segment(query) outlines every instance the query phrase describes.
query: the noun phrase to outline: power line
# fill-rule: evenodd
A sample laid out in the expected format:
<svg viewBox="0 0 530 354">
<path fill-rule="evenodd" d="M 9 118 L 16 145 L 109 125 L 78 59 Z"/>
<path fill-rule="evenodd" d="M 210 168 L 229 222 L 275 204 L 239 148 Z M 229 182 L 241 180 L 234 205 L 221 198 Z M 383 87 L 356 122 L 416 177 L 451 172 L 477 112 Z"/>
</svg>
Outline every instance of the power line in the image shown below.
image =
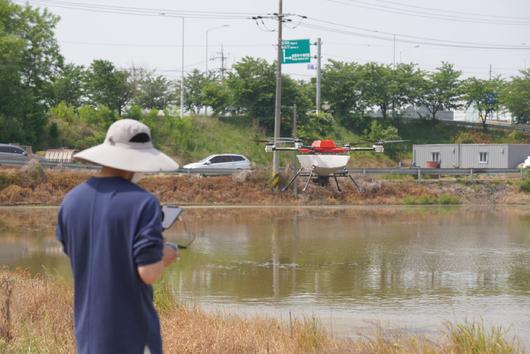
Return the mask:
<svg viewBox="0 0 530 354">
<path fill-rule="evenodd" d="M 386 41 L 393 41 L 395 35 L 397 42 L 416 44 L 421 44 L 429 46 L 451 47 L 460 48 L 478 49 L 501 50 L 530 50 L 530 46 L 526 45 L 509 45 L 459 41 L 453 41 L 433 38 L 407 35 L 396 33 L 385 32 L 376 30 L 353 26 L 312 18 L 308 18 L 311 22 L 301 24 L 303 27 L 342 34 L 375 39 Z M 347 28 L 349 30 L 338 28 L 335 27 Z"/>
<path fill-rule="evenodd" d="M 57 42 L 62 44 L 83 45 L 91 45 L 114 46 L 139 47 L 162 47 L 181 48 L 183 44 L 165 44 L 135 43 L 129 43 L 107 42 L 97 42 L 75 41 L 65 41 L 61 40 Z M 273 46 L 273 43 L 249 44 L 223 44 L 224 46 L 229 47 L 258 47 Z M 204 48 L 206 44 L 186 44 L 186 47 L 200 47 Z M 217 44 L 209 44 L 212 46 L 221 45 L 221 43 Z"/>
<path fill-rule="evenodd" d="M 27 2 L 37 6 L 44 4 L 47 6 L 75 10 L 91 12 L 128 15 L 169 17 L 205 19 L 248 19 L 256 13 L 217 11 L 202 11 L 178 10 L 159 8 L 149 8 L 129 7 L 110 5 L 91 4 L 78 2 L 72 2 L 57 0 L 28 0 Z M 26 4 L 21 1 L 14 2 Z"/>
<path fill-rule="evenodd" d="M 451 10 L 436 8 L 426 7 L 415 5 L 406 4 L 395 1 L 385 0 L 374 0 L 382 3 L 387 3 L 399 6 L 406 7 L 415 8 L 433 11 L 439 13 L 443 12 L 456 14 L 476 16 L 479 17 L 493 18 L 493 19 L 497 18 L 508 19 L 519 20 L 530 21 L 530 17 L 520 17 L 510 16 L 494 15 L 490 15 L 482 14 L 474 12 L 470 12 Z"/>
<path fill-rule="evenodd" d="M 530 19 L 509 20 L 507 19 L 485 18 L 468 16 L 444 14 L 443 12 L 434 12 L 430 11 L 409 9 L 392 6 L 374 4 L 360 0 L 328 0 L 328 1 L 348 6 L 397 14 L 422 18 L 442 20 L 458 22 L 503 25 L 521 25 L 526 26 L 530 25 Z"/>
<path fill-rule="evenodd" d="M 430 41 L 463 45 L 467 44 L 472 45 L 484 46 L 515 47 L 526 49 L 530 49 L 530 46 L 526 45 L 509 45 L 497 44 L 474 42 L 458 41 L 439 39 L 430 37 L 416 36 L 393 32 L 389 32 L 376 30 L 363 27 L 348 25 L 335 22 L 308 17 L 308 20 L 328 25 L 362 31 L 364 32 L 373 33 L 377 35 L 386 35 L 393 38 L 394 34 L 400 38 L 405 38 Z"/>
</svg>

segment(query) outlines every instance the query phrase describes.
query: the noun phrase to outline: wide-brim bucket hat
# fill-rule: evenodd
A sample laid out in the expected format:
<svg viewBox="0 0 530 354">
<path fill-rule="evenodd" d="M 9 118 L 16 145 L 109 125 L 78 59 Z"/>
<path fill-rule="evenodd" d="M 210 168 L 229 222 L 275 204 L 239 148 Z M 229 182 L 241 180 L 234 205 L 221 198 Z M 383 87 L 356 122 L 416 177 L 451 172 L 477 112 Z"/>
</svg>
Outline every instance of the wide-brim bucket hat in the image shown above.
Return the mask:
<svg viewBox="0 0 530 354">
<path fill-rule="evenodd" d="M 108 129 L 105 140 L 102 144 L 84 150 L 74 155 L 75 159 L 122 170 L 133 172 L 155 172 L 172 171 L 177 170 L 179 166 L 175 161 L 165 154 L 153 147 L 151 140 L 150 128 L 138 121 L 131 119 L 122 119 L 113 123 Z"/>
</svg>

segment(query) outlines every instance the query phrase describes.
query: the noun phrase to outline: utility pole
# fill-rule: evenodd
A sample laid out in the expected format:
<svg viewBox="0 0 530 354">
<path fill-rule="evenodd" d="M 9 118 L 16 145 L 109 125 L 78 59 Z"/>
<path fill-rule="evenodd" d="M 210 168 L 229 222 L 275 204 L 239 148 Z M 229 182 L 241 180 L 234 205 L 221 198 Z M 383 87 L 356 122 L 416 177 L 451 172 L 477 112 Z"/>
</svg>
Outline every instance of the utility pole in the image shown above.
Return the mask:
<svg viewBox="0 0 530 354">
<path fill-rule="evenodd" d="M 225 68 L 225 62 L 226 56 L 225 58 L 224 53 L 223 44 L 221 44 L 221 70 L 220 68 L 221 75 L 221 79 L 223 82 L 224 78 L 224 73 L 226 69 Z"/>
<path fill-rule="evenodd" d="M 292 134 L 292 138 L 296 138 L 297 134 L 297 106 L 295 103 L 293 106 L 293 119 Z M 297 165 L 297 159 L 296 154 L 293 154 L 293 173 L 295 174 L 297 170 L 296 163 Z M 293 188 L 293 192 L 296 197 L 298 194 L 297 183 L 294 183 Z"/>
<path fill-rule="evenodd" d="M 491 82 L 492 76 L 492 66 L 490 63 L 489 68 L 489 79 Z"/>
<path fill-rule="evenodd" d="M 229 57 L 224 55 L 224 49 L 222 44 L 221 47 L 221 51 L 216 53 L 219 55 L 211 58 L 213 60 L 221 59 L 221 66 L 219 70 L 221 74 L 221 79 L 224 80 L 224 74 L 227 70 L 225 64 L 225 60 Z"/>
<path fill-rule="evenodd" d="M 279 8 L 277 16 L 278 23 L 277 64 L 276 80 L 275 103 L 274 133 L 274 146 L 277 146 L 278 140 L 280 136 L 281 110 L 281 76 L 282 54 L 282 33 L 283 11 L 282 0 L 279 0 Z M 273 177 L 275 181 L 279 173 L 280 161 L 280 156 L 279 151 L 273 151 Z"/>
<path fill-rule="evenodd" d="M 181 82 L 180 103 L 180 118 L 182 119 L 184 116 L 184 81 L 185 79 L 184 74 L 184 70 L 185 48 L 185 44 L 184 40 L 185 38 L 184 34 L 185 26 L 184 17 L 182 17 L 182 47 L 181 52 L 182 50 L 181 67 Z"/>
<path fill-rule="evenodd" d="M 208 40 L 209 32 L 217 29 L 229 27 L 231 25 L 225 24 L 224 25 L 208 28 L 205 32 L 205 46 L 206 44 L 205 51 L 205 69 L 206 74 L 208 74 L 208 70 L 209 54 L 208 55 L 209 42 Z"/>
<path fill-rule="evenodd" d="M 316 89 L 316 113 L 318 114 L 320 113 L 321 101 L 321 38 L 317 38 L 317 68 Z"/>
<path fill-rule="evenodd" d="M 393 68 L 395 68 L 396 64 L 396 34 L 394 34 L 393 37 Z"/>
</svg>

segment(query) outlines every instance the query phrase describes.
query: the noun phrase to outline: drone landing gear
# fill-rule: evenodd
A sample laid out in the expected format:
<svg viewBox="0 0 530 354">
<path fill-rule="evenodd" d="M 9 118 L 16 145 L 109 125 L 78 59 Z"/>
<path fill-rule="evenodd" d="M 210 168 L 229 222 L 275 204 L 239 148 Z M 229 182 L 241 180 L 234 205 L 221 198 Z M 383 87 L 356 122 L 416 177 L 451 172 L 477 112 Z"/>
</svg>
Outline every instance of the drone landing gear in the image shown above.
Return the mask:
<svg viewBox="0 0 530 354">
<path fill-rule="evenodd" d="M 335 181 L 338 192 L 341 193 L 342 191 L 338 182 L 338 180 L 335 174 L 333 174 L 333 177 Z"/>
<path fill-rule="evenodd" d="M 304 186 L 303 191 L 306 191 L 310 181 L 312 181 L 321 186 L 328 186 L 330 183 L 329 179 L 333 176 L 338 192 L 341 194 L 342 190 L 338 181 L 338 177 L 348 177 L 354 185 L 359 193 L 363 193 L 359 185 L 351 175 L 347 171 L 338 173 L 334 173 L 329 175 L 317 175 L 310 169 L 308 177 L 305 182 Z M 296 173 L 290 180 L 288 184 L 281 189 L 282 192 L 286 191 L 294 182 L 298 177 L 304 170 L 302 167 Z"/>
<path fill-rule="evenodd" d="M 347 174 L 347 175 L 355 186 L 358 192 L 361 193 L 362 193 L 362 191 L 360 187 L 354 179 L 350 174 Z"/>
<path fill-rule="evenodd" d="M 282 192 L 286 191 L 296 179 L 300 174 L 303 170 L 303 168 L 300 168 L 292 178 L 286 186 L 281 189 Z"/>
</svg>

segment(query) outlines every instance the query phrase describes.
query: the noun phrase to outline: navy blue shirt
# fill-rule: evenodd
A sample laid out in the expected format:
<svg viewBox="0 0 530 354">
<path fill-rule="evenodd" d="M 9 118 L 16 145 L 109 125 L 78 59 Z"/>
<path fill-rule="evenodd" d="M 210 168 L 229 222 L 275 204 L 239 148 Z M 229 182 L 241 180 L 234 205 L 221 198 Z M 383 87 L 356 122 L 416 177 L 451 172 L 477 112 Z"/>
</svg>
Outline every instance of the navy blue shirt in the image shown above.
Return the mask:
<svg viewBox="0 0 530 354">
<path fill-rule="evenodd" d="M 59 211 L 56 234 L 70 260 L 74 281 L 74 289 L 75 334 L 78 354 L 143 354 L 146 345 L 153 354 L 162 353 L 162 346 L 159 320 L 153 304 L 153 288 L 142 281 L 137 271 L 137 267 L 158 262 L 162 259 L 163 243 L 160 205 L 156 198 L 135 184 L 117 177 L 93 177 L 68 193 L 64 199 Z"/>
</svg>

